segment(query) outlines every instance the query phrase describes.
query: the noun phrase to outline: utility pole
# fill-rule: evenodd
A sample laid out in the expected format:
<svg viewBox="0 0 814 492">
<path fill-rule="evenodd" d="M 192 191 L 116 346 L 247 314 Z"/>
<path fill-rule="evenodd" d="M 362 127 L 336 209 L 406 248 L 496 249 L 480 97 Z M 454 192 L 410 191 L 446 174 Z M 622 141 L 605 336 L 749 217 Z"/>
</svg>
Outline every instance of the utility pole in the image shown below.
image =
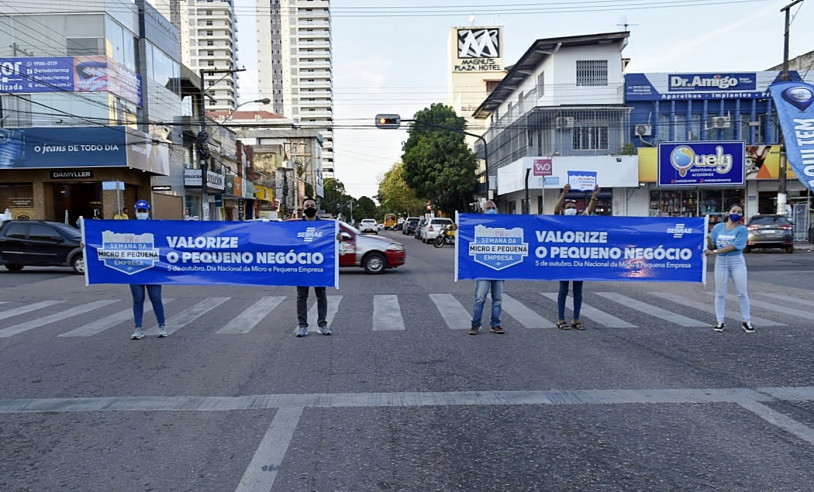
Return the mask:
<svg viewBox="0 0 814 492">
<path fill-rule="evenodd" d="M 778 176 L 778 189 L 776 209 L 777 214 L 786 214 L 787 192 L 786 172 L 787 160 L 784 139 L 781 131 L 781 149 Z M 796 0 L 781 9 L 785 14 L 784 47 L 782 81 L 789 81 L 790 77 L 789 72 L 789 42 L 790 20 L 790 8 L 804 1 L 805 0 Z"/>
</svg>

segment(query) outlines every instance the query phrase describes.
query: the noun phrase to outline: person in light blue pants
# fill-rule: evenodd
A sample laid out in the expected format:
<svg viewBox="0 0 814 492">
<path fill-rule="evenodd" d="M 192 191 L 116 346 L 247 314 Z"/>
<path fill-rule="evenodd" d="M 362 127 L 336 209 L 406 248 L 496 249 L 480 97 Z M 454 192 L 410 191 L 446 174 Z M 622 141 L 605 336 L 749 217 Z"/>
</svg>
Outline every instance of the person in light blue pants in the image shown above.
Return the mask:
<svg viewBox="0 0 814 492">
<path fill-rule="evenodd" d="M 482 322 L 483 309 L 487 296 L 491 290 L 491 307 L 490 332 L 497 334 L 503 334 L 506 332 L 502 329 L 500 319 L 502 311 L 502 296 L 504 284 L 503 280 L 480 279 L 476 280 L 475 297 L 471 327 L 468 333 L 470 335 L 477 335 Z M 484 214 L 497 214 L 496 204 L 490 200 L 484 203 Z"/>
<path fill-rule="evenodd" d="M 715 282 L 715 308 L 716 322 L 712 329 L 717 332 L 724 332 L 725 305 L 729 281 L 731 279 L 736 292 L 742 317 L 742 327 L 745 332 L 750 333 L 755 332 L 751 322 L 750 304 L 747 289 L 747 270 L 745 261 L 742 251 L 746 247 L 748 238 L 748 229 L 740 223 L 743 217 L 743 207 L 738 204 L 733 204 L 729 209 L 729 213 L 726 221 L 716 224 L 707 238 L 708 248 L 704 253 L 708 256 L 715 256 L 714 278 Z"/>
</svg>

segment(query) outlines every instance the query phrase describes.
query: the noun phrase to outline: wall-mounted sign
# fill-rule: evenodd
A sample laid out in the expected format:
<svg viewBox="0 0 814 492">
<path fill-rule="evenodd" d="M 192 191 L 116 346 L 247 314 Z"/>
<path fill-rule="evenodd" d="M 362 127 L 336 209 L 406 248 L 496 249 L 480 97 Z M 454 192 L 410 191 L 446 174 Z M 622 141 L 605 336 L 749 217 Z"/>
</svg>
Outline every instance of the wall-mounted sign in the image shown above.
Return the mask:
<svg viewBox="0 0 814 492">
<path fill-rule="evenodd" d="M 153 191 L 171 191 L 172 187 L 169 185 L 155 185 L 151 187 L 152 192 Z"/>
<path fill-rule="evenodd" d="M 703 141 L 684 142 L 660 143 L 658 147 L 658 186 L 701 186 L 744 185 L 744 174 L 745 146 L 744 142 L 721 141 L 717 142 Z"/>
<path fill-rule="evenodd" d="M 89 179 L 93 178 L 93 170 L 55 170 L 50 172 L 50 179 Z"/>
<path fill-rule="evenodd" d="M 781 79 L 782 71 L 764 71 L 763 72 L 727 73 L 712 72 L 708 73 L 671 73 L 625 74 L 625 101 L 679 100 L 694 99 L 760 99 L 769 97 L 769 85 Z M 790 72 L 792 80 L 799 80 L 799 75 L 795 72 Z"/>
<path fill-rule="evenodd" d="M 501 31 L 500 27 L 457 28 L 457 60 L 453 64 L 453 72 L 485 72 L 502 71 Z"/>
</svg>

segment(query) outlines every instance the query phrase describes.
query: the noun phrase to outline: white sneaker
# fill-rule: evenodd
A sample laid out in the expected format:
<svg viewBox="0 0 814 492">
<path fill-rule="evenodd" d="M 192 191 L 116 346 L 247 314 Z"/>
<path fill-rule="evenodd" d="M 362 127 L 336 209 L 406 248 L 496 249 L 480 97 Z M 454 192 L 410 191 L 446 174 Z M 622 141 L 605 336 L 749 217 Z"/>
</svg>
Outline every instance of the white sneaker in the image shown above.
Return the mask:
<svg viewBox="0 0 814 492">
<path fill-rule="evenodd" d="M 158 332 L 158 338 L 168 337 L 168 333 L 165 326 L 163 325 L 159 325 Z"/>
<path fill-rule="evenodd" d="M 297 337 L 303 337 L 308 335 L 308 331 L 307 327 L 298 326 L 295 331 L 296 338 Z"/>
<path fill-rule="evenodd" d="M 142 327 L 136 327 L 132 335 L 131 336 L 131 340 L 139 340 L 143 338 L 143 332 Z"/>
<path fill-rule="evenodd" d="M 325 327 L 318 327 L 318 331 L 320 334 L 330 336 L 332 333 L 329 327 L 327 326 L 323 326 Z"/>
</svg>

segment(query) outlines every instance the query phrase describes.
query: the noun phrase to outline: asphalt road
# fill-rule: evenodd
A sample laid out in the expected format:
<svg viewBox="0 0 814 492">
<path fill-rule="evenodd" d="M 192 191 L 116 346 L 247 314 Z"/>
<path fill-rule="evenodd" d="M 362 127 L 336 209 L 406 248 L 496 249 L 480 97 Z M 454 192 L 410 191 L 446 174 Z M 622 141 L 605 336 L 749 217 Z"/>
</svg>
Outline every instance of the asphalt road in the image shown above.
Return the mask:
<svg viewBox="0 0 814 492">
<path fill-rule="evenodd" d="M 761 252 L 747 255 L 755 334 L 741 332 L 736 300 L 729 301 L 726 332 L 713 333 L 712 284 L 586 282 L 583 316 L 587 331 L 556 330 L 556 282 L 506 282 L 503 323 L 507 334 L 467 336 L 474 283 L 453 281 L 453 249 L 427 246 L 397 232 L 384 232 L 408 246 L 407 266 L 376 276 L 343 269 L 340 290 L 329 290 L 332 336 L 295 337 L 295 293 L 293 288 L 166 287 L 164 295 L 171 337 L 156 339 L 152 312 L 144 314 L 148 337 L 131 342 L 130 295 L 125 285 L 84 285 L 84 279 L 56 269 L 26 269 L 16 275 L 0 269 L 0 491 L 474 491 L 643 490 L 799 491 L 812 490 L 814 453 L 814 297 L 811 292 L 812 252 Z"/>
</svg>

